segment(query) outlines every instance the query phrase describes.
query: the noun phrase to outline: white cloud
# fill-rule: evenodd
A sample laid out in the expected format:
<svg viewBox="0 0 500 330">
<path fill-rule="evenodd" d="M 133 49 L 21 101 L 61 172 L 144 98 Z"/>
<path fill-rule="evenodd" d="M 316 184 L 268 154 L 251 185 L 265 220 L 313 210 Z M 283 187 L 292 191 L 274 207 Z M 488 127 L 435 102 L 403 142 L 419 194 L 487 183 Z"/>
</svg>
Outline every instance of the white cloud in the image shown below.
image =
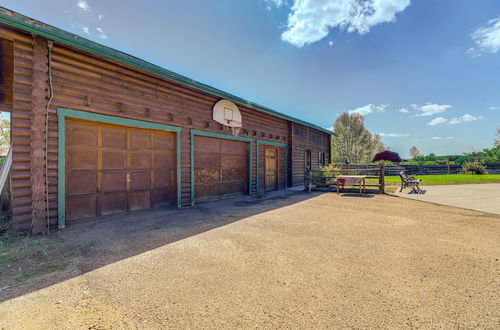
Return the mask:
<svg viewBox="0 0 500 330">
<path fill-rule="evenodd" d="M 333 41 L 329 41 L 328 44 L 329 46 L 333 46 L 334 42 L 333 44 Z"/>
<path fill-rule="evenodd" d="M 286 0 L 263 0 L 265 7 L 269 11 L 273 9 L 273 7 L 279 8 L 280 7 L 288 3 L 287 2 Z"/>
<path fill-rule="evenodd" d="M 103 14 L 99 14 L 98 17 L 99 20 L 101 20 L 105 17 L 104 16 Z"/>
<path fill-rule="evenodd" d="M 421 111 L 415 116 L 431 116 L 436 114 L 445 112 L 447 110 L 452 108 L 452 106 L 450 105 L 442 105 L 436 104 L 426 103 L 426 105 L 420 106 L 414 104 L 410 106 L 416 110 Z"/>
<path fill-rule="evenodd" d="M 430 140 L 445 140 L 443 139 L 450 140 L 454 138 L 451 136 L 445 137 L 435 136 L 430 138 L 432 139 Z"/>
<path fill-rule="evenodd" d="M 89 27 L 88 27 L 84 25 L 80 25 L 78 26 L 85 34 L 90 35 L 91 35 Z"/>
<path fill-rule="evenodd" d="M 99 38 L 105 39 L 109 38 L 104 34 L 104 30 L 103 32 L 102 28 L 98 27 L 97 26 L 96 31 L 98 31 L 99 34 L 98 35 Z"/>
<path fill-rule="evenodd" d="M 75 5 L 84 11 L 91 11 L 91 8 L 86 1 L 87 0 L 78 0 L 77 4 Z"/>
<path fill-rule="evenodd" d="M 348 113 L 352 114 L 353 113 L 357 113 L 362 115 L 365 116 L 371 113 L 376 112 L 385 112 L 387 105 L 385 104 L 378 105 L 368 104 L 368 105 L 354 109 L 348 111 Z"/>
<path fill-rule="evenodd" d="M 409 113 L 409 110 L 406 108 L 400 108 L 402 109 L 398 110 L 399 112 L 404 113 Z"/>
<path fill-rule="evenodd" d="M 380 133 L 378 134 L 382 137 L 393 137 L 397 138 L 398 137 L 406 137 L 410 135 L 411 134 L 405 133 Z"/>
<path fill-rule="evenodd" d="M 331 28 L 338 28 L 342 30 L 346 30 L 351 33 L 356 32 L 363 34 L 369 32 L 371 27 L 381 23 L 392 22 L 396 20 L 396 14 L 406 9 L 410 4 L 410 0 L 338 0 L 334 1 L 316 0 L 294 0 L 288 19 L 286 30 L 282 34 L 282 40 L 290 43 L 295 46 L 299 47 L 316 42 L 327 36 Z"/>
<path fill-rule="evenodd" d="M 449 120 L 447 119 L 442 117 L 439 117 L 435 118 L 426 124 L 429 126 L 434 126 L 443 124 L 447 122 Z"/>
<path fill-rule="evenodd" d="M 453 125 L 461 123 L 475 121 L 479 119 L 469 114 L 466 114 L 460 117 L 451 119 L 450 118 L 449 125 Z"/>
<path fill-rule="evenodd" d="M 500 106 L 492 106 L 487 109 L 491 110 L 496 110 L 500 109 Z"/>
<path fill-rule="evenodd" d="M 500 49 L 500 16 L 497 18 L 489 20 L 487 24 L 479 28 L 471 34 L 472 39 L 476 45 L 467 51 L 474 56 L 478 56 L 484 53 L 497 53 Z"/>
</svg>

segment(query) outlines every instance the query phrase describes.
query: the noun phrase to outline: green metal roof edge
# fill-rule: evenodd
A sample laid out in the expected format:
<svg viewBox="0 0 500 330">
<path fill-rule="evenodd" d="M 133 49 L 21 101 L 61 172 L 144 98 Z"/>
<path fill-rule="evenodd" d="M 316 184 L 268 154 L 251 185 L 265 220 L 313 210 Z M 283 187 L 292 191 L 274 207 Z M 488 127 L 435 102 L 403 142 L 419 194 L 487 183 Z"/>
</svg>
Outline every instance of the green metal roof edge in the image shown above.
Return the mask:
<svg viewBox="0 0 500 330">
<path fill-rule="evenodd" d="M 173 80 L 177 82 L 205 92 L 252 108 L 259 111 L 270 114 L 277 117 L 295 122 L 329 134 L 336 135 L 335 133 L 324 128 L 279 112 L 220 90 L 211 86 L 201 83 L 128 54 L 84 38 L 77 35 L 41 22 L 23 15 L 0 6 L 0 22 L 13 27 L 48 38 L 61 43 L 102 56 L 109 59 L 131 66 L 147 72 Z"/>
</svg>

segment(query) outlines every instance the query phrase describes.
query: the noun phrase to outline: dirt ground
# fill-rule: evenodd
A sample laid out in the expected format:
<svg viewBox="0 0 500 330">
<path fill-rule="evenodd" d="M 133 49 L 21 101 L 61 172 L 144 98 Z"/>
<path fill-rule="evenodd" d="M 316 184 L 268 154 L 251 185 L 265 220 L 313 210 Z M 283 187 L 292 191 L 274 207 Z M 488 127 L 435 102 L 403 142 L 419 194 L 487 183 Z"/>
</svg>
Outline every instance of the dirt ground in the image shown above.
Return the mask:
<svg viewBox="0 0 500 330">
<path fill-rule="evenodd" d="M 500 266 L 500 216 L 390 196 L 323 193 L 287 193 L 260 199 L 251 198 L 204 204 L 190 209 L 141 214 L 118 219 L 74 224 L 54 236 L 65 246 L 77 246 L 89 241 L 96 242 L 62 271 L 49 273 L 18 283 L 10 283 L 0 294 L 0 329 L 28 329 L 215 328 L 490 328 L 500 328 Z"/>
</svg>

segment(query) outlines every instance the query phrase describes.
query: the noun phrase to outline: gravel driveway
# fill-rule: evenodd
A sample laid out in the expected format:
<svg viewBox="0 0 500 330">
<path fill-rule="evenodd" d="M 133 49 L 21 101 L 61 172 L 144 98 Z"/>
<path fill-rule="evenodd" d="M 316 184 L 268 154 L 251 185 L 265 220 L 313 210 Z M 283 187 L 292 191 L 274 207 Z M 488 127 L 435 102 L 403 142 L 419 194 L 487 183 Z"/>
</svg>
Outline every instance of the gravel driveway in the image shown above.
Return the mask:
<svg viewBox="0 0 500 330">
<path fill-rule="evenodd" d="M 0 307 L 0 328 L 78 329 L 101 328 L 324 328 L 500 328 L 499 292 L 500 216 L 389 196 L 338 195 L 334 193 L 288 193 L 272 198 L 210 203 L 190 209 L 156 213 L 70 226 L 57 237 L 64 241 L 84 241 L 92 238 L 98 241 L 93 250 L 60 274 L 40 278 L 6 291 Z"/>
</svg>

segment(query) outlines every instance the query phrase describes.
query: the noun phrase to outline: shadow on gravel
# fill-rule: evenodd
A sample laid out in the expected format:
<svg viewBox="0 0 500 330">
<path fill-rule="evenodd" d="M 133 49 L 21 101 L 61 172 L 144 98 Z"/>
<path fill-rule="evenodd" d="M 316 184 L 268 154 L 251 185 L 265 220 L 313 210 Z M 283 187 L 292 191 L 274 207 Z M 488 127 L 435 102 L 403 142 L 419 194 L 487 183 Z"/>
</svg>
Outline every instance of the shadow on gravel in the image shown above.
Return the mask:
<svg viewBox="0 0 500 330">
<path fill-rule="evenodd" d="M 70 251 L 70 265 L 63 271 L 57 271 L 41 274 L 21 283 L 3 277 L 0 282 L 0 302 L 8 300 L 80 275 L 98 268 L 157 248 L 246 218 L 261 213 L 284 207 L 310 199 L 321 195 L 326 192 L 308 192 L 288 190 L 267 193 L 266 195 L 247 196 L 206 203 L 183 209 L 160 210 L 81 221 L 67 224 L 66 229 L 58 232 L 54 232 L 44 237 L 60 242 L 62 251 Z M 81 250 L 82 245 L 87 248 Z"/>
<path fill-rule="evenodd" d="M 355 193 L 343 193 L 339 194 L 343 197 L 349 197 L 366 198 L 372 198 L 375 196 L 371 194 Z"/>
</svg>

